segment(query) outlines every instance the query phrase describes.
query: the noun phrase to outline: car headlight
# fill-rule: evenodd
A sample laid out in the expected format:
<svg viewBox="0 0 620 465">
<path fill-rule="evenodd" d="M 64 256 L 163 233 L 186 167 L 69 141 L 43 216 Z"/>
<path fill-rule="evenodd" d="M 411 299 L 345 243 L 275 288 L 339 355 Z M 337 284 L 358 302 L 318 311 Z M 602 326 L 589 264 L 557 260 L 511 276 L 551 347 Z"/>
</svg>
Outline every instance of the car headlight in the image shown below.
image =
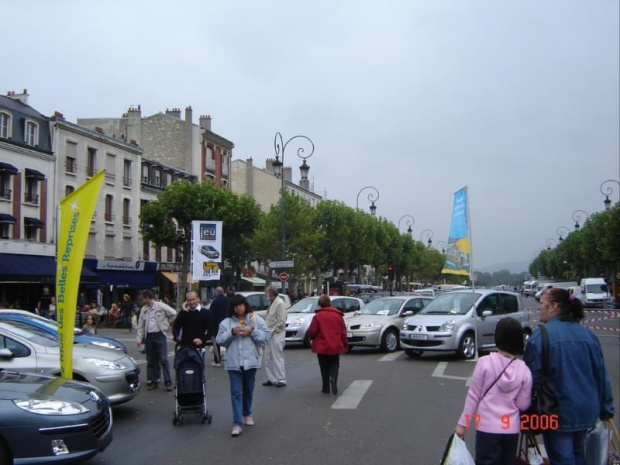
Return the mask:
<svg viewBox="0 0 620 465">
<path fill-rule="evenodd" d="M 111 343 L 103 341 L 91 341 L 91 344 L 100 347 L 117 350 L 122 350 L 122 349 Z"/>
<path fill-rule="evenodd" d="M 402 328 L 400 328 L 404 331 L 408 330 L 407 329 L 408 323 L 405 321 L 403 324 Z"/>
<path fill-rule="evenodd" d="M 42 415 L 75 415 L 89 412 L 90 410 L 81 404 L 73 402 L 50 399 L 41 400 L 33 399 L 26 399 L 22 400 L 15 400 L 13 401 L 16 406 L 30 413 Z"/>
<path fill-rule="evenodd" d="M 85 358 L 84 360 L 98 367 L 104 368 L 112 370 L 123 370 L 127 368 L 126 366 L 120 363 L 101 359 L 93 358 Z"/>
<path fill-rule="evenodd" d="M 366 323 L 360 325 L 360 329 L 378 329 L 382 328 L 382 325 L 377 323 Z"/>
<path fill-rule="evenodd" d="M 453 320 L 449 320 L 445 322 L 440 326 L 439 330 L 443 332 L 452 332 L 455 326 L 455 321 Z"/>
<path fill-rule="evenodd" d="M 305 323 L 306 319 L 307 318 L 298 318 L 289 325 L 289 328 L 294 328 L 302 326 Z"/>
</svg>

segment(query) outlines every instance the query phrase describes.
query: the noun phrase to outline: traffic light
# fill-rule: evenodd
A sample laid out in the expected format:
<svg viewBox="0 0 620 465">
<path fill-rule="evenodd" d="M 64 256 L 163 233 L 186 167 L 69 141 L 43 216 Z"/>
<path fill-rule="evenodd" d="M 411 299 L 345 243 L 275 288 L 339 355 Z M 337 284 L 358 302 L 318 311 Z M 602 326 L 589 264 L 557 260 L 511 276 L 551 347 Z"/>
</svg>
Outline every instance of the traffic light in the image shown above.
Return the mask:
<svg viewBox="0 0 620 465">
<path fill-rule="evenodd" d="M 394 279 L 394 266 L 392 265 L 388 265 L 387 269 L 388 273 L 388 279 L 389 281 L 393 281 Z"/>
</svg>

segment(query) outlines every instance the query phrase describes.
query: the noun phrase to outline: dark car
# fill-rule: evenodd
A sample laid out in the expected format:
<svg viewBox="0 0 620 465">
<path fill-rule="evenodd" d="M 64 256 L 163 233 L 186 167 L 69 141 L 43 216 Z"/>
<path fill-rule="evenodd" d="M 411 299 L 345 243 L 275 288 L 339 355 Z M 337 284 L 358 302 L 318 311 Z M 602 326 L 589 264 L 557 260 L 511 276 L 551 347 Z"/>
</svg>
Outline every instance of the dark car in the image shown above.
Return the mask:
<svg viewBox="0 0 620 465">
<path fill-rule="evenodd" d="M 0 310 L 0 321 L 17 321 L 28 325 L 33 326 L 50 334 L 57 340 L 58 336 L 58 328 L 56 322 L 29 312 L 21 310 Z M 74 343 L 81 344 L 92 345 L 99 348 L 113 349 L 127 353 L 127 350 L 124 344 L 112 338 L 84 333 L 76 327 L 74 337 Z"/>
<path fill-rule="evenodd" d="M 112 440 L 112 418 L 109 402 L 103 394 L 90 384 L 41 375 L 0 370 L 0 454 L 0 464 L 26 463 L 31 464 L 72 464 L 87 460 L 105 449 Z"/>
</svg>

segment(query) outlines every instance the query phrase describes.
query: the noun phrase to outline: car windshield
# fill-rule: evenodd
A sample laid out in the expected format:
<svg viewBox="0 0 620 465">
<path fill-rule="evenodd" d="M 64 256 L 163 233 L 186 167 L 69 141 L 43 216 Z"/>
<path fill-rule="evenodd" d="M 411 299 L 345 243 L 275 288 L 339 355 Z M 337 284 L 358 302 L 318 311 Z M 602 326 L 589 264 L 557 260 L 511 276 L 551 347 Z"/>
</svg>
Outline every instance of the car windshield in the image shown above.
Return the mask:
<svg viewBox="0 0 620 465">
<path fill-rule="evenodd" d="M 306 298 L 296 303 L 288 309 L 288 313 L 314 313 L 318 308 L 318 298 Z"/>
<path fill-rule="evenodd" d="M 30 341 L 31 342 L 48 347 L 57 347 L 58 343 L 53 335 L 28 324 L 21 322 L 11 321 L 13 322 L 2 321 L 4 322 L 0 322 L 0 327 L 10 332 Z"/>
<path fill-rule="evenodd" d="M 419 315 L 430 315 L 434 314 L 449 315 L 462 315 L 466 314 L 481 295 L 477 293 L 466 292 L 450 292 L 441 295 L 429 303 L 424 309 L 420 311 Z"/>
<path fill-rule="evenodd" d="M 585 286 L 585 292 L 588 293 L 607 293 L 608 289 L 606 285 L 604 284 L 589 284 Z"/>
<path fill-rule="evenodd" d="M 361 315 L 380 315 L 384 316 L 389 315 L 393 315 L 397 314 L 405 299 L 384 299 L 380 299 L 374 300 L 367 304 L 361 311 Z"/>
<path fill-rule="evenodd" d="M 8 315 L 16 316 L 21 319 L 26 320 L 30 320 L 48 328 L 54 331 L 57 331 L 57 324 L 53 321 L 40 316 L 35 314 L 24 314 L 8 313 Z M 0 319 L 2 319 L 2 315 L 0 315 Z M 16 320 L 11 320 L 14 321 Z"/>
</svg>

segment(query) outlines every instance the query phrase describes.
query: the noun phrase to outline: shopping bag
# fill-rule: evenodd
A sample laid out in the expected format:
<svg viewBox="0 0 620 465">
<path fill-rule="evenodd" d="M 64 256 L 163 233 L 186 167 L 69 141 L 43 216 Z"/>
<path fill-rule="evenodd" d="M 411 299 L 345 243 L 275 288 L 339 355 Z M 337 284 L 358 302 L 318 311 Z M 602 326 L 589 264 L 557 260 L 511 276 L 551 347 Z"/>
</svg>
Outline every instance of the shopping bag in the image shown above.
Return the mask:
<svg viewBox="0 0 620 465">
<path fill-rule="evenodd" d="M 454 433 L 449 439 L 444 452 L 440 465 L 476 465 L 468 450 L 464 440 Z"/>
<path fill-rule="evenodd" d="M 549 465 L 549 460 L 543 457 L 537 442 L 533 434 L 520 434 L 516 463 L 518 465 Z"/>
<path fill-rule="evenodd" d="M 596 424 L 595 428 L 587 434 L 586 441 L 586 465 L 607 465 L 608 459 L 610 436 L 610 431 L 605 422 L 599 420 Z"/>
</svg>

